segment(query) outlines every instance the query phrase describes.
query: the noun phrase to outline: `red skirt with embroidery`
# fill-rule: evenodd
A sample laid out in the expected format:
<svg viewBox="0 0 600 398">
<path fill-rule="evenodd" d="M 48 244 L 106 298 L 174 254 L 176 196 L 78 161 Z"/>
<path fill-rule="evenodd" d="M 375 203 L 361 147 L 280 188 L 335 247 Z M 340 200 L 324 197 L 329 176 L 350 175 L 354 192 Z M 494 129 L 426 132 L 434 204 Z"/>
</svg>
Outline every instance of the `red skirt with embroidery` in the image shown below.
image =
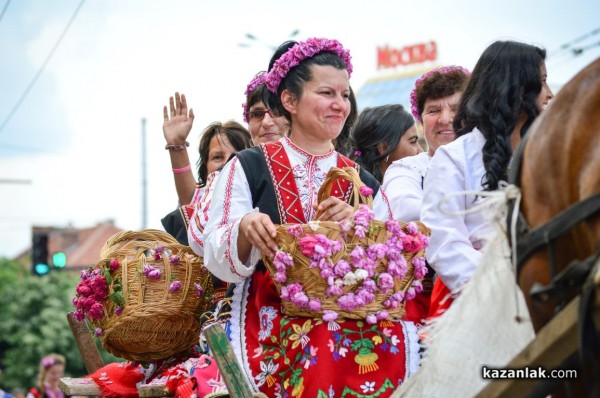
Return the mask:
<svg viewBox="0 0 600 398">
<path fill-rule="evenodd" d="M 284 316 L 281 311 L 281 300 L 267 271 L 257 270 L 248 280 L 236 286 L 232 302 L 230 325 L 232 346 L 253 389 L 272 397 L 390 396 L 399 384 L 418 369 L 419 355 L 416 328 L 412 322 L 396 321 L 382 321 L 375 325 L 356 320 L 339 320 L 327 322 L 318 319 Z"/>
</svg>

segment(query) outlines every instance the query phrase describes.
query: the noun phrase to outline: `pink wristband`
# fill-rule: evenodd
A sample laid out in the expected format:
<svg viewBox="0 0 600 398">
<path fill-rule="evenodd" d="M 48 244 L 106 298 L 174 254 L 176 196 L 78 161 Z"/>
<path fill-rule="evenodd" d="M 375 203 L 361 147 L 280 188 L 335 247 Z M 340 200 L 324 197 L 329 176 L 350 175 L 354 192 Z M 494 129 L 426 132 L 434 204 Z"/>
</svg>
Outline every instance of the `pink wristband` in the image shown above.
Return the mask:
<svg viewBox="0 0 600 398">
<path fill-rule="evenodd" d="M 189 163 L 187 166 L 180 168 L 173 168 L 172 170 L 174 174 L 181 174 L 191 170 L 191 166 Z"/>
</svg>

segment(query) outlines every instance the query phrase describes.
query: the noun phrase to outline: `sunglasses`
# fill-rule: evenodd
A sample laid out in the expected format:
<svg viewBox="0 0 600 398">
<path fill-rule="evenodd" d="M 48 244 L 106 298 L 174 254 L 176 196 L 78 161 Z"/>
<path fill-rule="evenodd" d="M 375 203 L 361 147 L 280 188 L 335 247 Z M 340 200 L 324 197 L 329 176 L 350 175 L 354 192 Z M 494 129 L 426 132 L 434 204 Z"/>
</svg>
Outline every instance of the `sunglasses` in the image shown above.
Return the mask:
<svg viewBox="0 0 600 398">
<path fill-rule="evenodd" d="M 248 116 L 249 120 L 256 121 L 262 121 L 264 118 L 265 114 L 269 114 L 272 118 L 273 116 L 268 109 L 259 109 L 255 110 L 249 111 Z"/>
</svg>

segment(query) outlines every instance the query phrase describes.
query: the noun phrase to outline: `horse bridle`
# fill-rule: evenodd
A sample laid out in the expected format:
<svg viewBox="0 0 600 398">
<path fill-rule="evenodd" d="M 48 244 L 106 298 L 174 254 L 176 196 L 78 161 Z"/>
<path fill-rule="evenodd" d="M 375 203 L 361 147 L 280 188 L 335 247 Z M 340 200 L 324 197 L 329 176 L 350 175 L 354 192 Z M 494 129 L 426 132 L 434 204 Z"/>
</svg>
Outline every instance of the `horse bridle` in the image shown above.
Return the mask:
<svg viewBox="0 0 600 398">
<path fill-rule="evenodd" d="M 516 277 L 517 281 L 525 263 L 532 255 L 547 246 L 552 281 L 545 286 L 535 282 L 529 293 L 532 299 L 544 302 L 552 298 L 558 303 L 556 309 L 557 313 L 567 303 L 567 299 L 571 297 L 576 293 L 580 294 L 579 319 L 578 323 L 579 341 L 578 356 L 581 364 L 586 362 L 591 363 L 597 377 L 600 373 L 600 352 L 599 333 L 596 329 L 592 314 L 596 287 L 590 275 L 595 274 L 600 266 L 600 251 L 583 260 L 573 260 L 560 274 L 556 263 L 555 248 L 552 242 L 559 237 L 571 231 L 574 227 L 600 212 L 600 192 L 588 198 L 572 205 L 561 212 L 549 221 L 535 228 L 530 228 L 520 209 L 516 208 L 517 199 L 510 199 L 508 206 L 507 225 L 508 241 L 513 242 L 511 223 L 513 212 L 518 211 L 515 241 L 517 245 L 511 249 L 516 252 Z M 520 178 L 523 154 L 530 134 L 526 134 L 514 155 L 509 176 L 509 183 L 520 187 Z M 592 389 L 591 379 L 582 365 L 583 376 L 589 393 Z"/>
</svg>

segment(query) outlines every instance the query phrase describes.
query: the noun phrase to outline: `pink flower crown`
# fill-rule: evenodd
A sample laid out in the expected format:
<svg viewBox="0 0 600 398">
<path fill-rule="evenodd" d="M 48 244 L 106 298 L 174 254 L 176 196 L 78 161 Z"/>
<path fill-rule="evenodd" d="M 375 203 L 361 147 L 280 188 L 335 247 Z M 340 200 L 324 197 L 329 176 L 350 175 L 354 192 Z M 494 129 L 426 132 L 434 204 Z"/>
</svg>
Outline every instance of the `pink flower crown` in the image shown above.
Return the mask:
<svg viewBox="0 0 600 398">
<path fill-rule="evenodd" d="M 41 363 L 42 367 L 46 369 L 50 368 L 51 367 L 57 363 L 56 359 L 52 357 L 48 356 L 47 356 L 43 358 L 42 357 Z"/>
<path fill-rule="evenodd" d="M 467 76 L 471 74 L 469 70 L 463 67 L 459 66 L 444 66 L 430 71 L 423 74 L 420 78 L 416 80 L 415 85 L 413 89 L 410 94 L 411 112 L 414 117 L 419 121 L 422 122 L 421 116 L 419 113 L 417 99 L 416 90 L 423 82 L 425 80 L 431 76 L 437 74 L 444 74 L 455 71 L 461 71 L 467 75 Z"/>
<path fill-rule="evenodd" d="M 300 64 L 304 60 L 312 57 L 321 52 L 331 52 L 337 55 L 345 62 L 349 78 L 352 71 L 351 57 L 349 50 L 343 48 L 339 41 L 322 38 L 311 38 L 303 42 L 298 42 L 279 58 L 275 62 L 266 77 L 266 83 L 267 87 L 272 93 L 276 93 L 281 82 L 289 72 L 292 69 Z"/>
<path fill-rule="evenodd" d="M 245 97 L 246 101 L 242 104 L 243 110 L 244 108 L 243 118 L 246 123 L 249 123 L 248 116 L 248 98 L 256 88 L 260 85 L 265 83 L 266 76 L 266 72 L 262 71 L 257 74 L 251 81 L 248 85 L 245 92 Z"/>
</svg>

